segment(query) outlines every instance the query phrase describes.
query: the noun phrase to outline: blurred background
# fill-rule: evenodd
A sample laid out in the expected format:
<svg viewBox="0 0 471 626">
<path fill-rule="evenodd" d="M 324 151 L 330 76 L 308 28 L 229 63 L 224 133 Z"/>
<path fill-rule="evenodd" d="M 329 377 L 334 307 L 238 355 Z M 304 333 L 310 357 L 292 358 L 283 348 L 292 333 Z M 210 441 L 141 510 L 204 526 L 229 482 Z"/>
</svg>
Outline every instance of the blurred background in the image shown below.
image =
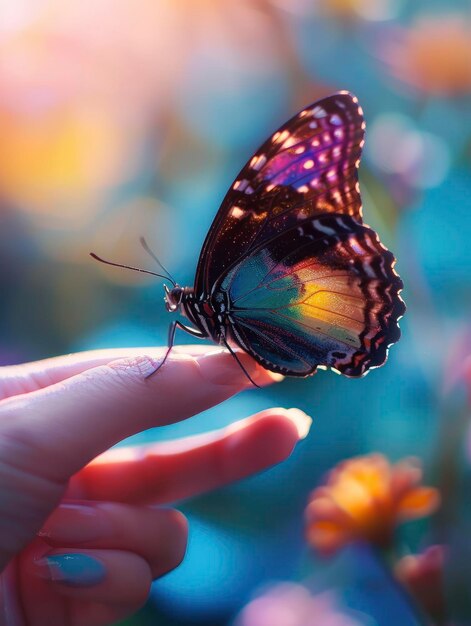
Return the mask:
<svg viewBox="0 0 471 626">
<path fill-rule="evenodd" d="M 464 504 L 469 481 L 464 363 L 471 352 L 471 4 L 466 0 L 228 0 L 18 0 L 0 3 L 0 364 L 14 363 L 91 348 L 165 344 L 169 319 L 163 303 L 162 281 L 99 265 L 88 256 L 90 250 L 112 260 L 154 269 L 138 240 L 142 234 L 181 285 L 192 285 L 200 247 L 222 198 L 243 164 L 272 131 L 304 106 L 341 88 L 357 94 L 368 124 L 360 177 L 366 221 L 396 255 L 408 310 L 401 324 L 403 338 L 392 350 L 387 365 L 361 380 L 348 380 L 324 371 L 309 380 L 288 380 L 268 390 L 252 390 L 185 423 L 143 433 L 135 441 L 166 439 L 218 428 L 267 406 L 298 406 L 315 418 L 310 435 L 283 466 L 181 506 L 191 523 L 187 560 L 174 572 L 156 583 L 147 607 L 126 624 L 228 624 L 258 590 L 273 581 L 321 580 L 320 586 L 336 588 L 345 605 L 362 613 L 355 624 L 419 624 L 408 602 L 400 609 L 395 588 L 373 563 L 368 584 L 383 594 L 380 608 L 358 600 L 361 586 L 351 553 L 326 562 L 310 554 L 304 540 L 303 513 L 309 494 L 329 469 L 342 459 L 378 450 L 393 461 L 411 455 L 422 458 L 428 483 L 441 486 L 444 503 L 438 522 L 414 522 L 401 530 L 401 545 L 414 552 L 469 519 Z M 404 611 L 389 622 L 384 606 Z M 362 555 L 361 571 L 368 570 L 368 555 Z M 180 334 L 179 343 L 192 341 Z"/>
</svg>

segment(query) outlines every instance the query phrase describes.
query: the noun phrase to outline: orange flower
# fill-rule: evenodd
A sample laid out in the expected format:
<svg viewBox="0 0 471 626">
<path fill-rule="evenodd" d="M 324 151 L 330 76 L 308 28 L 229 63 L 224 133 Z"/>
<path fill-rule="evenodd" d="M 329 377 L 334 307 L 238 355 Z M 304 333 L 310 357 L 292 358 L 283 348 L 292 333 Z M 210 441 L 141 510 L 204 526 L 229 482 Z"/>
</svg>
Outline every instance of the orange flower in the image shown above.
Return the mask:
<svg viewBox="0 0 471 626">
<path fill-rule="evenodd" d="M 424 17 L 412 28 L 399 31 L 397 40 L 386 45 L 384 52 L 386 62 L 390 65 L 391 74 L 402 81 L 411 85 L 423 93 L 440 96 L 455 96 L 471 92 L 471 22 L 463 15 L 438 15 Z"/>
<path fill-rule="evenodd" d="M 428 515 L 439 506 L 439 492 L 434 488 L 421 486 L 422 472 L 418 461 L 414 459 L 407 459 L 392 466 L 382 454 L 371 454 L 366 456 L 350 459 L 338 465 L 329 475 L 326 485 L 318 488 L 312 493 L 306 512 L 308 542 L 322 554 L 330 554 L 352 541 L 364 540 L 385 548 L 391 543 L 395 527 L 399 522 Z"/>
</svg>

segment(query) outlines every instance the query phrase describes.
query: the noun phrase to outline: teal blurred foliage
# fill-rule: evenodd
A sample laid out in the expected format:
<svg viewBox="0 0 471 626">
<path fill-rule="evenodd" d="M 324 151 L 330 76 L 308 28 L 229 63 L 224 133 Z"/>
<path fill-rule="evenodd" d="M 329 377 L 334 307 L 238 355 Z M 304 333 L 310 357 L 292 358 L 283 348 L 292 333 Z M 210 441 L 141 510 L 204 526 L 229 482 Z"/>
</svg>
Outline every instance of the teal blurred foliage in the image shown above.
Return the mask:
<svg viewBox="0 0 471 626">
<path fill-rule="evenodd" d="M 315 417 L 311 433 L 287 462 L 257 477 L 183 504 L 191 529 L 187 558 L 177 570 L 155 584 L 148 607 L 126 625 L 227 624 L 260 586 L 274 580 L 292 580 L 324 570 L 322 562 L 307 557 L 303 533 L 303 512 L 308 495 L 327 470 L 343 458 L 378 450 L 393 460 L 412 454 L 424 459 L 430 481 L 443 487 L 444 508 L 437 522 L 426 528 L 412 524 L 401 533 L 402 550 L 416 552 L 429 542 L 469 535 L 471 520 L 461 500 L 469 498 L 470 452 L 463 449 L 469 414 L 466 398 L 459 392 L 461 363 L 470 352 L 458 353 L 470 324 L 471 292 L 471 178 L 471 17 L 466 0 L 404 1 L 380 0 L 267 0 L 218 3 L 127 0 L 110 12 L 106 0 L 61 3 L 48 0 L 40 4 L 24 2 L 0 9 L 0 50 L 7 63 L 0 70 L 0 343 L 0 363 L 15 363 L 78 350 L 106 347 L 165 344 L 169 319 L 164 307 L 161 281 L 97 265 L 87 256 L 90 250 L 117 261 L 153 269 L 137 238 L 143 234 L 180 284 L 192 285 L 200 247 L 223 196 L 242 165 L 269 133 L 303 106 L 338 89 L 348 89 L 357 95 L 367 118 L 367 138 L 360 173 L 365 218 L 397 256 L 408 311 L 401 323 L 403 335 L 386 365 L 361 380 L 348 380 L 324 371 L 307 380 L 288 380 L 268 390 L 251 390 L 187 422 L 145 432 L 134 439 L 139 442 L 168 439 L 217 428 L 271 405 L 296 406 Z M 388 612 L 366 603 L 361 609 L 376 623 L 389 626 Z M 351 567 L 345 590 L 361 585 Z M 398 605 L 394 593 L 383 602 Z M 178 336 L 180 344 L 194 341 L 189 337 Z"/>
</svg>

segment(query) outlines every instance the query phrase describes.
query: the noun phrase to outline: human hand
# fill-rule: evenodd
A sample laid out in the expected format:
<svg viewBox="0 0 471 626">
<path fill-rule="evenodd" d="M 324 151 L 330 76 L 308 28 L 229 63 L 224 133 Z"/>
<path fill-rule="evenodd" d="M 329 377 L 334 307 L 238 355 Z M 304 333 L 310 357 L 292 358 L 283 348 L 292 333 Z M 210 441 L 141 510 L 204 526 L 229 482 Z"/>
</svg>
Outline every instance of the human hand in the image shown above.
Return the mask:
<svg viewBox="0 0 471 626">
<path fill-rule="evenodd" d="M 180 421 L 219 403 L 251 385 L 235 360 L 225 351 L 205 346 L 186 346 L 175 351 L 158 374 L 146 379 L 164 353 L 160 349 L 95 351 L 0 369 L 0 572 L 0 626 L 99 626 L 113 623 L 136 611 L 147 598 L 151 581 L 176 567 L 184 556 L 188 528 L 184 516 L 174 509 L 157 507 L 209 490 L 259 471 L 288 457 L 297 441 L 307 434 L 311 420 L 298 410 L 270 409 L 218 431 L 177 441 L 106 450 L 119 441 L 143 429 Z M 276 378 L 253 361 L 247 354 L 239 355 L 244 365 L 259 386 L 270 384 Z"/>
</svg>

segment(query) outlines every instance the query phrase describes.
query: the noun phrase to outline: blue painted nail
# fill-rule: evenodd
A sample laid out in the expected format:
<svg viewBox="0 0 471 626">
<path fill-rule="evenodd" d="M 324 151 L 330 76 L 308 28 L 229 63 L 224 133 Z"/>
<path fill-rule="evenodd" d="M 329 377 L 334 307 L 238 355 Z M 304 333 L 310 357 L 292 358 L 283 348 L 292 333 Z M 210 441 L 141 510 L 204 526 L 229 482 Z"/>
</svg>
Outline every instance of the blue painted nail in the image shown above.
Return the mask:
<svg viewBox="0 0 471 626">
<path fill-rule="evenodd" d="M 51 555 L 37 561 L 38 571 L 39 575 L 52 581 L 62 583 L 70 586 L 81 587 L 87 587 L 95 585 L 103 581 L 106 575 L 106 569 L 103 563 L 99 560 L 86 554 L 80 553 Z"/>
</svg>

